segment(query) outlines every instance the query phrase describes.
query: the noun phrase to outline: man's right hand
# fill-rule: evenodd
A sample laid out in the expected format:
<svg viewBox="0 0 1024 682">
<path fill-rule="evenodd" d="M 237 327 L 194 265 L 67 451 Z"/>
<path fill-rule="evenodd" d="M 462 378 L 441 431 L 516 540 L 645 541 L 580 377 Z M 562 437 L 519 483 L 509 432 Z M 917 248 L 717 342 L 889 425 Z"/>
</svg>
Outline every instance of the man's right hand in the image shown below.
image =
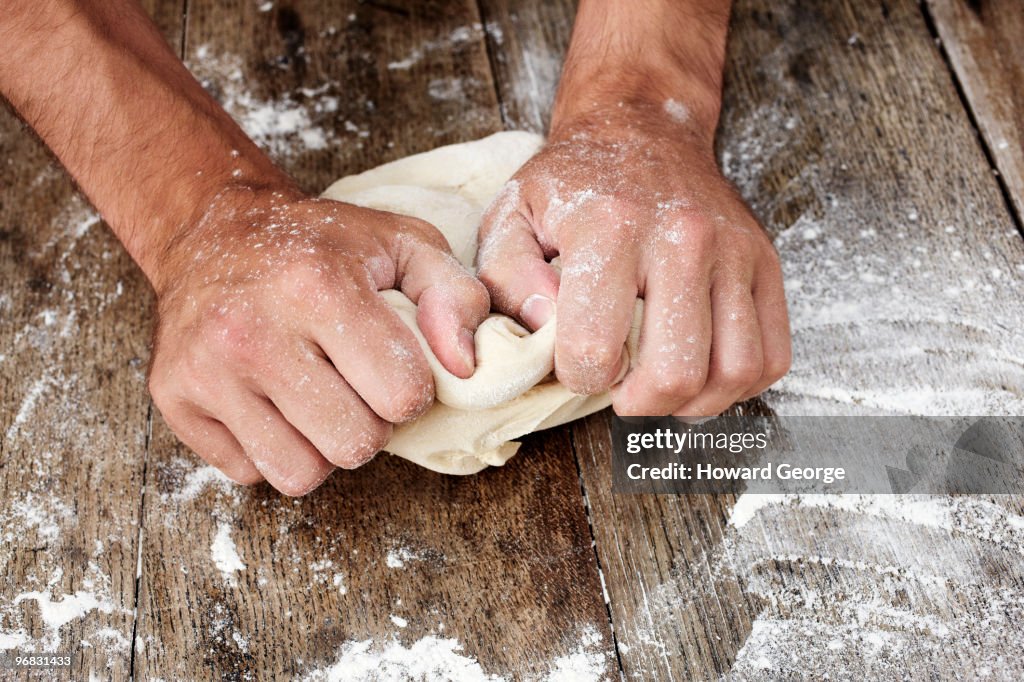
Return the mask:
<svg viewBox="0 0 1024 682">
<path fill-rule="evenodd" d="M 418 323 L 437 357 L 454 375 L 469 377 L 474 367 L 473 332 L 490 310 L 486 289 L 451 256 L 443 236 L 430 225 L 419 220 L 324 199 L 307 198 L 288 188 L 280 191 L 232 189 L 220 194 L 197 225 L 175 239 L 151 276 L 158 295 L 159 317 L 149 383 L 154 401 L 175 433 L 202 457 L 237 482 L 252 483 L 265 479 L 284 494 L 301 495 L 318 486 L 336 466 L 350 469 L 369 461 L 389 440 L 393 425 L 417 417 L 432 403 L 434 385 L 425 357 L 412 333 L 376 292 L 398 288 L 419 305 Z"/>
</svg>

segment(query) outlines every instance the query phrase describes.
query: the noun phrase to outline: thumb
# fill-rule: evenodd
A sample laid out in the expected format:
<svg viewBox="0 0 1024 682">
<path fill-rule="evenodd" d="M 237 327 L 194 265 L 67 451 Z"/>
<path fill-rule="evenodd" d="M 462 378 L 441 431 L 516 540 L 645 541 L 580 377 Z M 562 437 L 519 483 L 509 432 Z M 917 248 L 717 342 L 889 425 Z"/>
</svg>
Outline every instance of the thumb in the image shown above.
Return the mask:
<svg viewBox="0 0 1024 682">
<path fill-rule="evenodd" d="M 520 320 L 534 331 L 542 326 L 554 315 L 560 276 L 547 261 L 532 226 L 519 207 L 518 183 L 514 179 L 506 187 L 484 215 L 479 234 L 478 276 L 490 293 L 495 309 Z"/>
</svg>

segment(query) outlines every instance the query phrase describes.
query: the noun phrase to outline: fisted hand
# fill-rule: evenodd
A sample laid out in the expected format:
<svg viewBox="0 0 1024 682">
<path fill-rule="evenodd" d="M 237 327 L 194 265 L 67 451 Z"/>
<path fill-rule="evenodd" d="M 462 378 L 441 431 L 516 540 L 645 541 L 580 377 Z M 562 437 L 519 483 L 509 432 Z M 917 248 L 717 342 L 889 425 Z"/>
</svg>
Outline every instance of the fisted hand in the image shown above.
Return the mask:
<svg viewBox="0 0 1024 682">
<path fill-rule="evenodd" d="M 645 300 L 639 355 L 613 394 L 613 406 L 619 415 L 673 415 L 695 417 L 716 415 L 737 401 L 760 393 L 789 370 L 790 336 L 779 259 L 767 235 L 715 163 L 709 136 L 695 136 L 672 106 L 595 112 L 568 125 L 556 126 L 546 147 L 518 172 L 486 214 L 480 237 L 479 276 L 489 289 L 495 307 L 537 329 L 557 310 L 555 369 L 560 381 L 577 393 L 591 394 L 607 390 L 619 374 L 637 295 Z M 561 275 L 547 261 L 559 255 Z"/>
<path fill-rule="evenodd" d="M 487 290 L 450 255 L 445 239 L 433 226 L 419 220 L 324 199 L 309 198 L 293 191 L 232 190 L 219 195 L 198 225 L 173 242 L 155 280 L 159 317 L 149 383 L 155 403 L 182 441 L 236 482 L 252 483 L 265 479 L 286 495 L 303 495 L 319 485 L 335 467 L 354 468 L 368 461 L 389 441 L 393 425 L 419 416 L 433 401 L 433 378 L 415 337 L 376 292 L 396 287 L 419 305 L 418 323 L 439 360 L 454 374 L 467 378 L 475 369 L 473 333 L 490 309 Z"/>
</svg>

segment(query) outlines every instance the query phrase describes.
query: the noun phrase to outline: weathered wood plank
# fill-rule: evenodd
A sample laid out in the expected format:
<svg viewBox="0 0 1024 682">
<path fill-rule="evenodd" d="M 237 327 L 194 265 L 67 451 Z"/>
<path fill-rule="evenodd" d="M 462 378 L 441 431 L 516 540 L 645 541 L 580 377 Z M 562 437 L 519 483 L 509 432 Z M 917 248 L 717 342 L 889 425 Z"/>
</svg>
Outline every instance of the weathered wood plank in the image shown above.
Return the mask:
<svg viewBox="0 0 1024 682">
<path fill-rule="evenodd" d="M 336 661 L 352 666 L 360 641 L 373 657 L 390 644 L 438 651 L 449 637 L 463 647 L 451 656 L 476 659 L 485 672 L 520 678 L 545 674 L 574 652 L 607 671 L 614 671 L 610 631 L 568 436 L 564 431 L 531 438 L 510 466 L 469 478 L 443 477 L 385 455 L 355 472 L 339 472 L 311 496 L 293 502 L 264 487 L 243 491 L 215 481 L 156 419 L 146 499 L 137 674 L 178 679 L 275 679 L 321 671 Z M 501 128 L 478 13 L 470 2 L 298 3 L 261 10 L 260 3 L 193 2 L 189 5 L 187 51 L 191 64 L 267 148 L 311 190 L 321 189 L 338 176 L 445 143 L 482 136 Z M 324 140 L 324 148 L 300 151 L 303 136 L 285 126 L 258 128 L 262 112 L 295 112 L 308 141 Z M 223 549 L 233 547 L 245 569 L 219 571 L 215 558 L 234 558 Z"/>
<path fill-rule="evenodd" d="M 73 656 L 72 667 L 48 674 L 47 679 L 128 679 L 134 618 L 138 529 L 149 403 L 144 378 L 150 315 L 148 286 L 115 239 L 38 140 L 7 109 L 0 116 L 0 236 L 0 462 L 0 648 L 26 653 L 56 651 Z M 181 42 L 181 1 L 146 2 L 172 45 Z"/>
<path fill-rule="evenodd" d="M 575 1 L 547 2 L 514 2 L 510 0 L 481 0 L 480 6 L 496 80 L 503 117 L 508 128 L 544 133 L 550 121 L 550 113 L 575 14 Z"/>
<path fill-rule="evenodd" d="M 1019 301 L 1024 250 L 916 3 L 779 3 L 739 0 L 734 11 L 719 150 L 723 166 L 775 236 L 785 266 L 797 352 L 792 374 L 767 399 L 774 410 L 820 415 L 835 412 L 1020 413 L 1024 375 L 1019 358 L 1024 307 Z M 999 592 L 1024 574 L 1020 559 L 992 542 L 959 536 L 977 529 L 951 531 L 899 518 L 918 500 L 888 498 L 894 506 L 885 513 L 854 499 L 849 508 L 793 508 L 742 497 L 742 511 L 732 516 L 733 497 L 613 495 L 608 413 L 571 426 L 601 565 L 608 588 L 621 663 L 629 679 L 705 679 L 727 674 L 741 679 L 820 677 L 946 677 L 989 669 L 1012 678 L 1020 659 L 1007 653 L 1019 648 L 1023 629 L 1000 610 Z M 1020 515 L 1020 500 L 979 501 L 980 512 L 950 498 L 926 502 L 957 519 L 982 513 L 978 526 L 1002 527 L 999 514 Z M 526 92 L 549 92 L 553 81 L 539 87 L 521 82 L 498 83 L 507 111 L 529 110 Z M 547 2 L 515 4 L 521 24 L 553 11 Z M 995 555 L 997 567 L 979 569 L 975 557 Z M 498 70 L 499 78 L 525 78 L 523 70 Z M 936 592 L 928 576 L 940 576 L 946 587 Z M 1020 548 L 1022 537 L 1011 532 L 1007 543 Z M 559 50 L 566 34 L 549 43 Z"/>
<path fill-rule="evenodd" d="M 983 2 L 968 2 L 964 0 L 929 0 L 926 4 L 989 150 L 1010 193 L 1018 217 L 1024 216 L 1024 90 L 1021 86 L 1024 81 L 1024 10 L 1016 0 L 987 0 Z"/>
</svg>

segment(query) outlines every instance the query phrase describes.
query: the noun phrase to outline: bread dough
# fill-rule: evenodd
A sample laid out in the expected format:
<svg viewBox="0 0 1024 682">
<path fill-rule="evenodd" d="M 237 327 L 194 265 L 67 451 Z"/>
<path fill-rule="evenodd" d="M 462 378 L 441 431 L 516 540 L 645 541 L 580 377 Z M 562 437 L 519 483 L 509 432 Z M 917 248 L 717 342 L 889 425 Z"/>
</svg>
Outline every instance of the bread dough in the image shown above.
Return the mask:
<svg viewBox="0 0 1024 682">
<path fill-rule="evenodd" d="M 577 419 L 610 405 L 610 395 L 582 396 L 573 394 L 553 377 L 555 319 L 533 334 L 506 315 L 492 314 L 481 324 L 475 335 L 477 367 L 472 377 L 463 380 L 446 371 L 431 351 L 416 323 L 416 307 L 403 293 L 391 290 L 380 293 L 418 338 L 434 375 L 436 400 L 433 406 L 417 420 L 398 426 L 385 450 L 440 473 L 465 475 L 503 464 L 519 450 L 515 438 Z M 543 141 L 540 136 L 522 132 L 502 132 L 474 142 L 452 145 L 415 155 L 336 181 L 322 195 L 327 198 L 416 217 L 432 223 L 445 235 L 457 259 L 472 271 L 477 247 L 477 232 L 483 211 L 517 169 L 538 151 Z M 635 320 L 627 347 L 636 348 L 639 326 Z"/>
</svg>

